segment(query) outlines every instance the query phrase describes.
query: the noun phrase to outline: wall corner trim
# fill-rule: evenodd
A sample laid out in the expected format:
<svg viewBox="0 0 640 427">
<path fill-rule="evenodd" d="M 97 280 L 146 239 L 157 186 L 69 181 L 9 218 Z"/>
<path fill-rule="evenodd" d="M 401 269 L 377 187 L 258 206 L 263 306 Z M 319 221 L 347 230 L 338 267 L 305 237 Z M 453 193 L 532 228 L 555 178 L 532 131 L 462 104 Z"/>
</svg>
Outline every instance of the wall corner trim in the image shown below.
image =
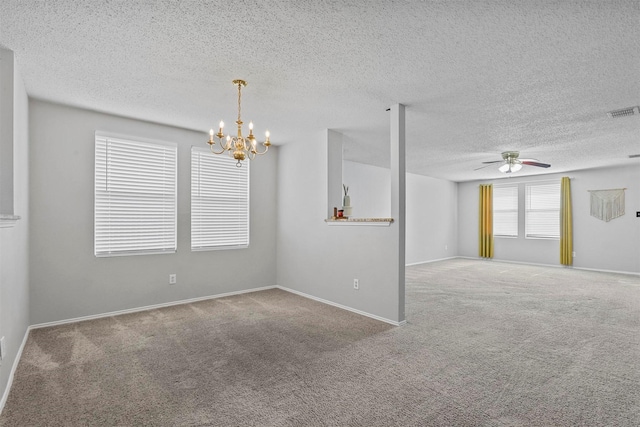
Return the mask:
<svg viewBox="0 0 640 427">
<path fill-rule="evenodd" d="M 21 359 L 23 350 L 25 346 L 30 332 L 32 328 L 30 325 L 25 332 L 22 342 L 15 357 L 8 379 L 7 383 L 0 402 L 0 415 L 3 410 L 11 389 L 14 377 L 15 372 Z"/>
</svg>

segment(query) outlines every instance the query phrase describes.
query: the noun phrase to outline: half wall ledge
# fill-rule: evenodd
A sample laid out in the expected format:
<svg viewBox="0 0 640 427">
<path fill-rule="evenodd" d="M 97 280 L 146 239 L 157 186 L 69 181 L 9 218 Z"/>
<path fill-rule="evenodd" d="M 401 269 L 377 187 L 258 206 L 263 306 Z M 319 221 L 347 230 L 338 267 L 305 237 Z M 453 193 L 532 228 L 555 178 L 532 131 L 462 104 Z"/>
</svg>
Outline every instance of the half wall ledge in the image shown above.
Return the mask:
<svg viewBox="0 0 640 427">
<path fill-rule="evenodd" d="M 22 217 L 14 215 L 1 214 L 0 217 L 0 228 L 9 228 L 15 226 L 16 222 Z"/>
<path fill-rule="evenodd" d="M 333 226 L 390 226 L 390 224 L 394 222 L 394 218 L 354 218 L 334 219 L 330 218 L 324 220 L 328 225 Z"/>
</svg>

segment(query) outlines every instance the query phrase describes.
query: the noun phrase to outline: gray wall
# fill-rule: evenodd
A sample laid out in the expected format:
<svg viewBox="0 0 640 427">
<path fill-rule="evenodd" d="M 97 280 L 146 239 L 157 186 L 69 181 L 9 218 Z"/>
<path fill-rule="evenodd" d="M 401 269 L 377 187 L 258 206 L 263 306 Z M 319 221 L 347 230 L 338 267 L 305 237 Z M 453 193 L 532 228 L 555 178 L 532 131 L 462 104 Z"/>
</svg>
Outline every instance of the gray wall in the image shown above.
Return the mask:
<svg viewBox="0 0 640 427">
<path fill-rule="evenodd" d="M 29 167 L 28 98 L 21 79 L 18 66 L 14 67 L 13 135 L 14 147 L 13 153 L 14 169 L 14 213 L 22 218 L 11 228 L 0 228 L 0 335 L 5 337 L 6 354 L 0 365 L 0 394 L 5 391 L 12 366 L 29 325 L 29 286 L 28 263 L 29 219 L 29 184 L 28 177 Z"/>
<path fill-rule="evenodd" d="M 408 173 L 406 177 L 406 264 L 419 263 L 457 256 L 457 184 L 449 181 Z M 383 217 L 390 216 L 390 173 L 389 169 L 344 160 L 343 165 L 344 182 L 350 186 L 351 203 L 354 217 Z"/>
<path fill-rule="evenodd" d="M 563 176 L 571 176 L 575 259 L 573 267 L 636 273 L 640 273 L 640 218 L 635 218 L 635 212 L 640 210 L 640 162 L 636 160 L 629 160 L 629 165 L 622 167 L 584 170 L 567 173 L 532 177 L 510 178 L 509 182 L 517 183 L 555 179 L 559 180 Z M 516 239 L 495 238 L 495 246 L 494 259 L 499 260 L 559 265 L 559 240 L 547 240 L 525 239 L 522 235 Z M 478 257 L 478 182 L 459 183 L 458 192 L 458 203 L 459 221 L 458 226 L 459 256 Z M 626 215 L 606 223 L 590 216 L 590 195 L 588 190 L 619 188 L 626 188 Z M 504 183 L 504 180 L 497 180 L 492 183 Z"/>
<path fill-rule="evenodd" d="M 355 217 L 391 217 L 391 182 L 390 169 L 345 160 L 343 163 L 343 180 L 345 184 L 349 186 L 349 192 L 351 200 L 352 214 Z"/>
<path fill-rule="evenodd" d="M 249 249 L 197 252 L 190 251 L 190 149 L 192 145 L 205 146 L 206 132 L 196 132 L 38 101 L 30 100 L 30 129 L 33 146 L 30 169 L 31 193 L 30 291 L 31 323 L 35 324 L 249 289 L 276 285 L 276 203 L 277 148 L 251 164 L 251 233 Z M 96 130 L 178 143 L 178 248 L 175 254 L 98 258 L 93 255 L 94 151 L 94 134 Z M 168 275 L 177 273 L 177 285 L 168 285 Z"/>
<path fill-rule="evenodd" d="M 389 227 L 365 226 L 330 226 L 325 223 L 327 208 L 327 133 L 319 133 L 305 138 L 307 143 L 281 145 L 279 153 L 278 196 L 278 228 L 277 239 L 278 285 L 285 287 L 393 321 L 398 321 L 398 279 L 396 275 L 398 255 L 392 248 L 397 229 L 394 223 Z M 353 290 L 353 278 L 359 278 L 360 290 Z"/>
<path fill-rule="evenodd" d="M 406 244 L 406 264 L 412 264 L 457 256 L 457 227 L 458 215 L 457 184 L 449 181 L 407 173 L 407 221 Z"/>
</svg>

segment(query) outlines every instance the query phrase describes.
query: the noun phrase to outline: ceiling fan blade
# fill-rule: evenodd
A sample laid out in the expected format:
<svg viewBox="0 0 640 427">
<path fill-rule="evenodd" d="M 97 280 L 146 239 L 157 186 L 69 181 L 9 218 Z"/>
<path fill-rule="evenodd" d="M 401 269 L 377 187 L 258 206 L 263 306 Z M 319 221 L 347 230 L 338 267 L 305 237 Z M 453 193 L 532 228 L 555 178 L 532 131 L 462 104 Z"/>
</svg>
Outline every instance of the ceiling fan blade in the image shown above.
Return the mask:
<svg viewBox="0 0 640 427">
<path fill-rule="evenodd" d="M 526 160 L 522 160 L 521 163 L 527 165 L 541 167 L 546 168 L 548 168 L 552 165 L 544 163 L 543 163 L 536 161 Z"/>
<path fill-rule="evenodd" d="M 487 167 L 491 166 L 491 164 L 487 164 L 478 168 L 475 168 L 474 171 L 486 168 Z M 496 163 L 494 162 L 483 162 L 486 163 Z"/>
<path fill-rule="evenodd" d="M 497 160 L 497 161 L 481 162 L 484 164 L 491 164 L 504 162 L 504 160 Z"/>
</svg>

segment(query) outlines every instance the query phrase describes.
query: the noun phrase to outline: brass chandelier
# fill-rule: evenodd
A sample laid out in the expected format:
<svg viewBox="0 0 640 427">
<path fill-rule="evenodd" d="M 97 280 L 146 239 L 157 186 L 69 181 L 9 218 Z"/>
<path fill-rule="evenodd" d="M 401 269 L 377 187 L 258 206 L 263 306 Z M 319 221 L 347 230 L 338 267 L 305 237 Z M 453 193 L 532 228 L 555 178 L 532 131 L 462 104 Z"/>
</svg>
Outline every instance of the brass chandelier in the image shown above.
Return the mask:
<svg viewBox="0 0 640 427">
<path fill-rule="evenodd" d="M 241 105 L 241 88 L 247 85 L 246 81 L 239 79 L 235 79 L 232 83 L 238 87 L 238 103 L 237 132 L 237 136 L 225 135 L 223 134 L 224 122 L 220 120 L 218 133 L 214 135 L 214 129 L 210 129 L 208 142 L 211 152 L 215 154 L 222 154 L 227 151 L 237 162 L 236 167 L 242 167 L 241 161 L 247 158 L 253 160 L 256 155 L 262 155 L 266 153 L 271 144 L 270 139 L 270 134 L 268 130 L 265 132 L 266 140 L 262 144 L 266 149 L 262 152 L 258 152 L 257 145 L 257 141 L 253 133 L 253 123 L 249 122 L 249 134 L 246 138 L 242 134 Z M 220 151 L 216 151 L 216 142 L 221 146 Z M 214 140 L 214 136 L 218 139 Z"/>
</svg>

